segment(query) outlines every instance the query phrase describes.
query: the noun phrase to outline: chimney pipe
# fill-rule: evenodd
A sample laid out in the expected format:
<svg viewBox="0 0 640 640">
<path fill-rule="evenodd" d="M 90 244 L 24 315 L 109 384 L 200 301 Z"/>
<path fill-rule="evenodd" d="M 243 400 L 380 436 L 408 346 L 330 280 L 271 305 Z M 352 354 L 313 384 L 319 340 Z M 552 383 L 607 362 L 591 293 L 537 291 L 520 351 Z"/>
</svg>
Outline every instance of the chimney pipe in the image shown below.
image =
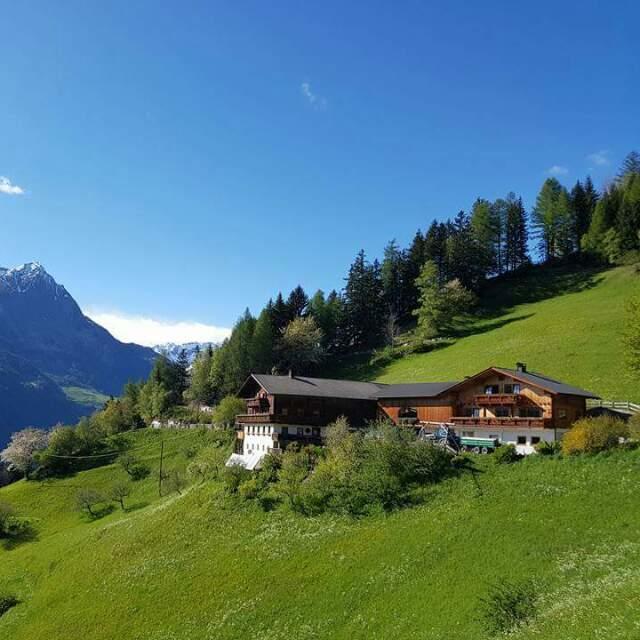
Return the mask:
<svg viewBox="0 0 640 640">
<path fill-rule="evenodd" d="M 293 370 L 291 369 L 289 369 L 288 374 L 289 378 L 293 378 L 294 377 L 293 374 Z"/>
<path fill-rule="evenodd" d="M 521 362 L 517 362 L 516 365 L 516 370 L 519 372 L 526 372 L 527 370 L 527 368 L 526 363 Z"/>
</svg>

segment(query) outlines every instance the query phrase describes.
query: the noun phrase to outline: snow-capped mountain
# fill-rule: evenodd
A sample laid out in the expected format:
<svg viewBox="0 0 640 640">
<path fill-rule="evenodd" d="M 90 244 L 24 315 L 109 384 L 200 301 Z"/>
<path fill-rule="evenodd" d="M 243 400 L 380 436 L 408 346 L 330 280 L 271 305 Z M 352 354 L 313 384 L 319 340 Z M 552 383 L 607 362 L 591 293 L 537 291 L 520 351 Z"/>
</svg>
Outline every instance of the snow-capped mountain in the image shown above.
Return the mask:
<svg viewBox="0 0 640 640">
<path fill-rule="evenodd" d="M 115 339 L 108 331 L 85 316 L 71 295 L 36 261 L 13 268 L 0 268 L 0 446 L 11 431 L 29 425 L 46 427 L 56 423 L 74 421 L 81 415 L 92 412 L 93 406 L 76 404 L 70 396 L 78 397 L 77 388 L 109 395 L 119 394 L 126 381 L 146 378 L 152 366 L 155 355 L 151 349 L 132 344 L 124 344 Z"/>
<path fill-rule="evenodd" d="M 217 344 L 209 342 L 199 343 L 201 342 L 189 342 L 184 344 L 168 343 L 154 346 L 153 349 L 156 353 L 163 355 L 173 362 L 177 361 L 180 354 L 184 348 L 189 364 L 192 364 L 198 353 L 210 347 L 215 348 Z"/>
</svg>

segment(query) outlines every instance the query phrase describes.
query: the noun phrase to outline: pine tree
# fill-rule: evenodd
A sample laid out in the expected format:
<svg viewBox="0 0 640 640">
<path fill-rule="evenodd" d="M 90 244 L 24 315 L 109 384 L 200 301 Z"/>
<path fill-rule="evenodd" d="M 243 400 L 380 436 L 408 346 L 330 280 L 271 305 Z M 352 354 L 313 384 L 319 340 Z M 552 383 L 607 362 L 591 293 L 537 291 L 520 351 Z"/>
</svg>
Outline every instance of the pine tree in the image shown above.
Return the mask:
<svg viewBox="0 0 640 640">
<path fill-rule="evenodd" d="M 529 262 L 528 249 L 528 233 L 526 212 L 521 198 L 516 198 L 515 194 L 509 193 L 506 199 L 507 204 L 505 225 L 504 242 L 504 255 L 505 269 L 508 271 L 514 271 Z"/>
<path fill-rule="evenodd" d="M 273 305 L 272 318 L 274 326 L 274 330 L 278 333 L 286 326 L 289 321 L 289 310 L 287 305 L 285 302 L 281 292 L 279 292 Z"/>
<path fill-rule="evenodd" d="M 632 174 L 640 174 L 640 154 L 636 151 L 631 151 L 626 157 L 619 171 L 617 178 L 618 182 L 623 182 L 625 178 Z"/>
<path fill-rule="evenodd" d="M 276 346 L 275 334 L 272 315 L 272 306 L 268 304 L 261 312 L 256 322 L 251 342 L 251 354 L 252 372 L 259 373 L 270 373 L 275 363 L 275 358 L 274 354 Z"/>
<path fill-rule="evenodd" d="M 423 259 L 417 271 L 416 278 L 420 275 L 423 266 L 426 261 L 432 261 L 436 266 L 438 279 L 441 284 L 448 280 L 447 265 L 447 242 L 450 232 L 450 227 L 445 223 L 434 221 L 430 226 L 424 238 L 424 246 Z"/>
<path fill-rule="evenodd" d="M 418 293 L 415 282 L 425 261 L 425 239 L 419 229 L 415 235 L 409 249 L 404 252 L 402 263 L 401 283 L 402 283 L 401 307 L 400 314 L 404 317 L 409 316 L 417 304 Z"/>
<path fill-rule="evenodd" d="M 287 311 L 287 319 L 290 323 L 294 318 L 303 317 L 306 313 L 307 307 L 309 300 L 303 288 L 299 285 L 291 291 L 286 303 Z"/>
<path fill-rule="evenodd" d="M 388 243 L 384 250 L 384 257 L 381 268 L 381 275 L 382 281 L 384 302 L 390 312 L 398 316 L 402 309 L 402 284 L 404 261 L 403 255 L 394 239 Z"/>
<path fill-rule="evenodd" d="M 620 250 L 624 252 L 640 248 L 640 173 L 629 173 L 625 179 L 623 188 L 622 199 L 616 218 L 616 230 L 620 239 Z"/>
<path fill-rule="evenodd" d="M 503 213 L 507 205 L 500 199 L 493 204 L 486 200 L 478 198 L 472 207 L 471 218 L 471 229 L 477 248 L 478 258 L 482 269 L 487 276 L 502 273 L 502 243 Z"/>
<path fill-rule="evenodd" d="M 360 251 L 350 268 L 344 292 L 344 332 L 349 346 L 353 349 L 370 348 L 380 343 L 383 329 L 384 317 L 383 290 L 379 264 L 375 261 L 371 264 L 367 262 L 364 251 Z"/>
<path fill-rule="evenodd" d="M 604 242 L 606 234 L 613 228 L 615 232 L 615 227 L 622 201 L 622 191 L 616 184 L 612 184 L 602 195 L 595 206 L 588 232 L 582 237 L 581 246 L 584 251 L 589 253 L 602 259 L 609 259 L 611 252 L 604 249 Z M 608 244 L 611 245 L 611 233 L 608 239 Z"/>
<path fill-rule="evenodd" d="M 447 254 L 447 281 L 459 280 L 462 286 L 473 291 L 477 290 L 480 284 L 486 275 L 482 258 L 482 254 L 478 247 L 472 230 L 469 216 L 461 210 L 449 225 L 448 237 L 446 242 Z"/>
<path fill-rule="evenodd" d="M 539 243 L 539 249 L 544 261 L 568 255 L 573 250 L 572 239 L 572 222 L 568 196 L 564 187 L 554 178 L 548 178 L 544 183 L 538 195 L 532 217 L 532 221 Z"/>
</svg>

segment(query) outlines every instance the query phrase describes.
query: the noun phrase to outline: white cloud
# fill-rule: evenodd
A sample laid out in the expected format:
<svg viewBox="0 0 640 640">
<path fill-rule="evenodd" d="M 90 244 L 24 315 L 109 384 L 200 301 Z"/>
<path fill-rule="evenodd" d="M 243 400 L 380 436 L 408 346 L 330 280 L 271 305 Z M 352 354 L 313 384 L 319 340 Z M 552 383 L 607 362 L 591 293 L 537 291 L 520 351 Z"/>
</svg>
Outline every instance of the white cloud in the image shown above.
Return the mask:
<svg viewBox="0 0 640 640">
<path fill-rule="evenodd" d="M 302 94 L 306 99 L 311 106 L 317 109 L 323 109 L 327 106 L 327 102 L 325 98 L 314 93 L 311 87 L 310 83 L 305 81 L 301 83 L 300 89 Z"/>
<path fill-rule="evenodd" d="M 606 166 L 610 164 L 609 154 L 609 150 L 601 150 L 590 154 L 586 156 L 587 160 L 596 166 Z"/>
<path fill-rule="evenodd" d="M 20 186 L 14 185 L 11 182 L 7 177 L 0 176 L 0 192 L 9 195 L 24 195 L 24 190 Z"/>
<path fill-rule="evenodd" d="M 556 176 L 567 175 L 569 172 L 568 168 L 565 167 L 560 165 L 554 165 L 547 169 L 547 173 L 553 176 Z"/>
<path fill-rule="evenodd" d="M 90 309 L 84 313 L 95 322 L 107 329 L 114 337 L 123 342 L 132 342 L 146 346 L 152 346 L 172 342 L 178 344 L 189 342 L 220 342 L 230 335 L 231 329 L 197 322 L 181 321 L 174 322 L 155 319 L 143 316 L 131 315 L 115 311 L 102 311 Z"/>
</svg>

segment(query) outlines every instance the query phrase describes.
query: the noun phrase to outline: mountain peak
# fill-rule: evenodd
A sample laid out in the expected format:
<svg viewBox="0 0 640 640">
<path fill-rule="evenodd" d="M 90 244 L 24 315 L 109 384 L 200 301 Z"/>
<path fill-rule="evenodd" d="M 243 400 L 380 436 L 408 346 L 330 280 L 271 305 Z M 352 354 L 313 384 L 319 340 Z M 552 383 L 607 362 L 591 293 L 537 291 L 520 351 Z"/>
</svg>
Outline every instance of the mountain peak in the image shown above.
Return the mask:
<svg viewBox="0 0 640 640">
<path fill-rule="evenodd" d="M 25 293 L 37 285 L 41 284 L 53 289 L 55 294 L 60 294 L 66 290 L 60 285 L 58 285 L 54 279 L 39 262 L 35 261 L 22 264 L 12 268 L 0 268 L 0 289 L 4 288 L 10 292 L 19 293 Z"/>
</svg>

